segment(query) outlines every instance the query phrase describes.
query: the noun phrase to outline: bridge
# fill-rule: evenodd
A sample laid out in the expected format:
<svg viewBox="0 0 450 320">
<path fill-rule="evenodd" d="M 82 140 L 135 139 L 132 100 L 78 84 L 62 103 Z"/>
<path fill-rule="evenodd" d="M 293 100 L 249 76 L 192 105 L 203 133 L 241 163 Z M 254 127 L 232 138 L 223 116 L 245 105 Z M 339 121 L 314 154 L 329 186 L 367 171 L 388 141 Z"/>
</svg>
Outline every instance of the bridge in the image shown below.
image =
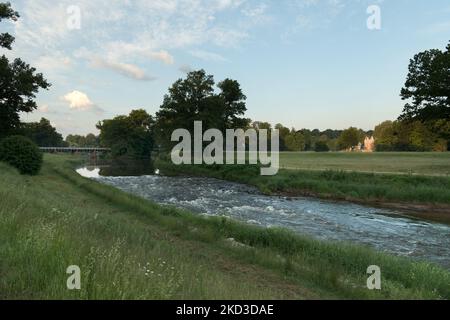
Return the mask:
<svg viewBox="0 0 450 320">
<path fill-rule="evenodd" d="M 87 147 L 40 147 L 40 151 L 47 153 L 96 153 L 109 152 L 112 150 L 109 148 Z"/>
</svg>

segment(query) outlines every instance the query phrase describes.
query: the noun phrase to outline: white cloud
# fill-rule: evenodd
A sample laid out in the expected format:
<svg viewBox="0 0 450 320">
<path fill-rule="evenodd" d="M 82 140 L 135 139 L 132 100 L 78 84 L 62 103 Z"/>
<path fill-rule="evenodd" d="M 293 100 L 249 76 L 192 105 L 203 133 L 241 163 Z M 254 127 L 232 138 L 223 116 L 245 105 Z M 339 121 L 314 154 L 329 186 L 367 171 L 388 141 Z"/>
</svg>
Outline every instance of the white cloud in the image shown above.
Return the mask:
<svg viewBox="0 0 450 320">
<path fill-rule="evenodd" d="M 45 105 L 42 105 L 38 107 L 38 111 L 42 113 L 48 113 L 50 111 L 49 106 L 44 104 Z"/>
<path fill-rule="evenodd" d="M 170 63 L 171 59 L 167 54 L 161 55 L 164 50 L 213 42 L 218 34 L 227 34 L 227 46 L 235 46 L 247 32 L 236 25 L 236 21 L 220 22 L 210 19 L 223 11 L 238 10 L 246 0 L 139 0 L 131 2 L 127 0 L 118 0 L 114 1 L 106 0 L 79 0 L 75 3 L 71 0 L 59 0 L 57 4 L 44 0 L 22 1 L 21 18 L 16 26 L 17 39 L 24 44 L 33 45 L 40 48 L 55 49 L 60 50 L 62 46 L 80 42 L 94 50 L 99 54 L 108 53 L 103 51 L 108 48 L 108 44 L 118 42 L 141 48 L 152 56 L 160 57 L 165 63 Z M 70 5 L 76 5 L 80 7 L 81 17 L 81 30 L 68 30 L 67 25 L 68 15 L 66 11 Z M 221 40 L 222 45 L 226 44 Z"/>
<path fill-rule="evenodd" d="M 156 60 L 158 60 L 164 63 L 169 65 L 174 64 L 174 58 L 168 52 L 164 50 L 159 50 L 161 51 L 149 52 L 147 53 L 150 58 Z"/>
<path fill-rule="evenodd" d="M 137 65 L 120 60 L 123 56 L 120 54 L 110 54 L 106 57 L 103 57 L 92 52 L 85 48 L 82 48 L 74 53 L 74 56 L 78 58 L 82 58 L 88 61 L 91 67 L 98 68 L 103 68 L 111 70 L 119 73 L 125 76 L 136 80 L 147 81 L 157 79 L 148 75 L 147 75 L 145 71 Z"/>
<path fill-rule="evenodd" d="M 216 53 L 206 51 L 202 50 L 191 50 L 189 53 L 193 56 L 200 59 L 207 61 L 219 62 L 223 62 L 228 61 L 227 59 L 220 55 Z"/>
<path fill-rule="evenodd" d="M 60 52 L 56 52 L 49 55 L 43 55 L 39 57 L 35 63 L 35 65 L 38 71 L 48 73 L 48 72 L 65 71 L 69 69 L 72 65 L 72 61 L 70 57 L 66 56 Z"/>
<path fill-rule="evenodd" d="M 69 103 L 70 109 L 79 110 L 83 111 L 88 110 L 94 105 L 90 99 L 85 93 L 76 90 L 66 94 L 63 98 L 64 100 Z"/>
<path fill-rule="evenodd" d="M 147 75 L 144 70 L 137 66 L 133 64 L 121 62 L 114 61 L 110 61 L 97 57 L 91 60 L 91 65 L 97 67 L 110 69 L 118 72 L 125 76 L 136 80 L 140 80 L 145 81 L 154 80 L 155 78 Z"/>
</svg>

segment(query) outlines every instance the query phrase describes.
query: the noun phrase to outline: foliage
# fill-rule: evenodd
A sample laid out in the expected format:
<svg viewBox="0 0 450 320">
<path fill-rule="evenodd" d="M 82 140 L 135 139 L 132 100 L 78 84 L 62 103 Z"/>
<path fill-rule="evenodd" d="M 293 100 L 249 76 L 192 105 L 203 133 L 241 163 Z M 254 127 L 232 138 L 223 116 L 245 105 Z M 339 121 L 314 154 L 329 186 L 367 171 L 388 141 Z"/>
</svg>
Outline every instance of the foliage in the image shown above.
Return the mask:
<svg viewBox="0 0 450 320">
<path fill-rule="evenodd" d="M 66 143 L 71 147 L 98 147 L 99 145 L 99 137 L 98 137 L 93 134 L 89 134 L 85 136 L 79 135 L 68 135 L 66 138 Z"/>
<path fill-rule="evenodd" d="M 401 92 L 401 96 L 403 100 L 410 100 L 405 106 L 400 119 L 405 120 L 410 120 L 412 119 L 424 121 L 443 119 L 450 120 L 450 42 L 445 52 L 437 49 L 429 50 L 417 54 L 410 62 L 409 67 L 409 71 L 405 85 Z"/>
<path fill-rule="evenodd" d="M 0 22 L 4 19 L 10 19 L 16 22 L 19 17 L 19 14 L 11 8 L 11 4 L 9 2 L 7 3 L 0 3 Z M 7 33 L 1 33 L 0 36 L 0 47 L 2 47 L 11 50 L 12 43 L 15 41 L 14 37 Z"/>
<path fill-rule="evenodd" d="M 354 127 L 350 127 L 349 129 L 344 130 L 338 139 L 338 148 L 342 150 L 351 148 L 357 146 L 363 140 L 363 136 L 361 132 L 361 131 Z"/>
<path fill-rule="evenodd" d="M 31 112 L 37 108 L 34 98 L 39 89 L 47 89 L 51 86 L 44 78 L 41 73 L 36 73 L 36 69 L 27 64 L 18 58 L 11 62 L 4 54 L 0 58 L 0 139 L 15 132 L 18 128 L 20 124 L 20 119 L 19 114 L 22 112 Z M 0 3 L 0 20 L 5 19 L 17 20 L 20 15 L 13 11 L 9 3 Z M 11 49 L 14 38 L 6 32 L 0 35 L 0 47 Z"/>
<path fill-rule="evenodd" d="M 50 121 L 44 118 L 41 118 L 40 122 L 26 123 L 22 123 L 19 131 L 22 135 L 27 137 L 39 146 L 42 147 L 63 147 L 67 146 L 63 139 L 62 135 L 57 132 L 55 128 L 51 125 Z"/>
<path fill-rule="evenodd" d="M 152 131 L 154 122 L 152 117 L 144 110 L 140 109 L 131 111 L 128 116 L 118 116 L 113 119 L 103 121 L 98 123 L 97 127 L 100 131 L 99 139 L 102 146 L 111 148 L 113 157 L 117 158 L 146 159 L 150 159 L 153 146 L 153 136 Z"/>
<path fill-rule="evenodd" d="M 326 152 L 330 151 L 330 149 L 326 142 L 322 141 L 318 141 L 315 145 L 315 151 L 318 152 Z"/>
<path fill-rule="evenodd" d="M 223 132 L 227 129 L 245 128 L 249 125 L 249 120 L 242 117 L 246 110 L 245 102 L 246 98 L 238 82 L 230 79 L 226 79 L 218 84 L 220 91 L 217 95 L 214 91 L 214 87 L 215 83 L 212 75 L 207 75 L 204 70 L 189 72 L 186 79 L 178 79 L 169 89 L 169 93 L 165 95 L 163 103 L 159 111 L 156 115 L 156 128 L 155 133 L 159 143 L 163 146 L 172 146 L 171 137 L 172 132 L 176 129 L 182 128 L 187 130 L 192 133 L 193 131 L 194 121 L 202 121 L 204 130 L 211 128 L 217 128 Z"/>
<path fill-rule="evenodd" d="M 32 175 L 38 174 L 41 168 L 43 160 L 42 152 L 39 149 L 30 139 L 22 136 L 11 136 L 0 141 L 0 161 L 8 164 L 18 169 L 21 174 Z"/>
<path fill-rule="evenodd" d="M 418 121 L 385 121 L 376 127 L 374 135 L 376 143 L 376 151 L 445 151 L 447 148 L 447 144 L 446 140 L 439 138 L 427 124 L 417 120 Z"/>
</svg>

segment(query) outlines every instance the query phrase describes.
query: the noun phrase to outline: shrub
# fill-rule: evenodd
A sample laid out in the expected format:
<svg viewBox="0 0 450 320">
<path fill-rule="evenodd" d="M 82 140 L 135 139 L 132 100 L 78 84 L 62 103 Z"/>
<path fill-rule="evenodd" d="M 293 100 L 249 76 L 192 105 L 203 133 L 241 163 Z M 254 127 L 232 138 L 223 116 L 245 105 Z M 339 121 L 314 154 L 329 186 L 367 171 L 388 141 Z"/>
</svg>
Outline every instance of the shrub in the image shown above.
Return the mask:
<svg viewBox="0 0 450 320">
<path fill-rule="evenodd" d="M 27 138 L 22 136 L 11 136 L 0 141 L 0 161 L 4 162 L 18 169 L 21 174 L 34 175 L 38 174 L 42 165 L 43 159 L 42 153 L 37 146 L 37 145 Z"/>
</svg>

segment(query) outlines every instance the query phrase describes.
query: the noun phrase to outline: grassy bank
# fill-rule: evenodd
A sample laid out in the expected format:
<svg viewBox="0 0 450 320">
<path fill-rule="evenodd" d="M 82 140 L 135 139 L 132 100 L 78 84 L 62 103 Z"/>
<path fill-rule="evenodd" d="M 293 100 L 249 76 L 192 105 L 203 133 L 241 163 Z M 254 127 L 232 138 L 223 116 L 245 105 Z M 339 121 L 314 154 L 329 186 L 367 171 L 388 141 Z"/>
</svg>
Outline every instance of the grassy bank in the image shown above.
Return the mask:
<svg viewBox="0 0 450 320">
<path fill-rule="evenodd" d="M 46 158 L 42 173 L 34 178 L 21 176 L 14 170 L 0 163 L 0 299 L 22 298 L 41 299 L 77 298 L 84 299 L 260 299 L 359 298 L 363 299 L 396 298 L 450 298 L 450 273 L 436 266 L 378 253 L 365 247 L 316 241 L 281 229 L 264 229 L 246 225 L 224 218 L 205 218 L 172 208 L 162 207 L 148 201 L 78 176 L 73 170 L 73 164 L 69 158 L 53 156 Z M 382 291 L 371 291 L 366 288 L 366 270 L 369 265 L 379 265 L 382 272 Z M 82 291 L 69 291 L 66 287 L 68 265 L 79 265 L 82 272 Z"/>
</svg>

